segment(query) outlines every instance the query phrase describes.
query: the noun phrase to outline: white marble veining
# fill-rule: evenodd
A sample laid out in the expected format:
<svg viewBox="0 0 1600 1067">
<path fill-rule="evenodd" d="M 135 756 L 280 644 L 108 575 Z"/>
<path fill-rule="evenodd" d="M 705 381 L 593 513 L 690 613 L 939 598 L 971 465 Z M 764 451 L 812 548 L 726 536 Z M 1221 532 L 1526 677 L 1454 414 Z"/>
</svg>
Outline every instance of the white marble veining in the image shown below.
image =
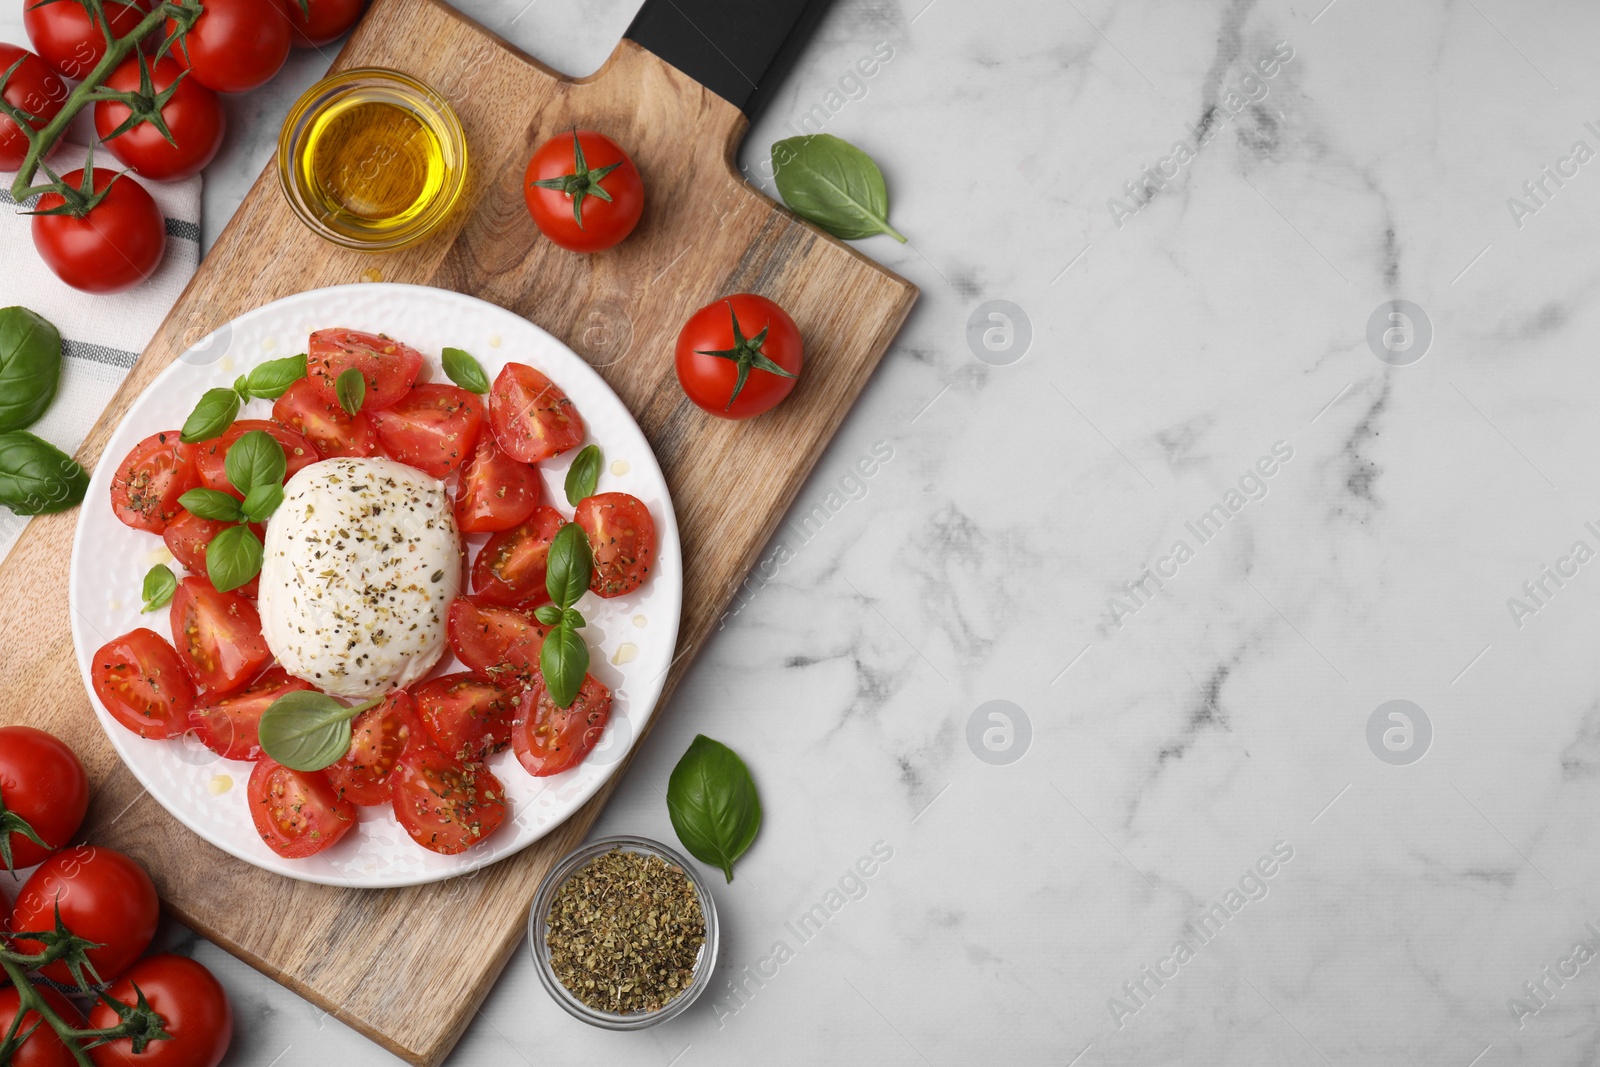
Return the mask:
<svg viewBox="0 0 1600 1067">
<path fill-rule="evenodd" d="M 1590 1064 L 1600 1032 L 1600 970 L 1574 945 L 1600 926 L 1600 623 L 1600 466 L 1593 461 L 1600 374 L 1588 329 L 1600 313 L 1591 229 L 1600 216 L 1599 8 L 1579 0 L 1426 2 L 1235 0 L 841 0 L 739 157 L 758 180 L 765 146 L 808 113 L 881 161 L 907 247 L 879 237 L 857 247 L 922 285 L 923 299 L 808 484 L 736 613 L 700 657 L 595 830 L 672 837 L 661 794 L 672 764 L 698 731 L 743 752 L 763 790 L 766 825 L 732 885 L 717 887 L 729 986 L 669 1025 L 625 1036 L 589 1030 L 552 1005 L 519 954 L 463 1039 L 452 1065 L 589 1062 L 653 1067 L 782 1062 L 1125 1064 Z M 236 997 L 239 1065 L 398 1062 L 217 950 L 196 945 Z M 638 6 L 626 0 L 460 0 L 459 7 L 544 61 L 578 74 L 597 67 Z M 270 155 L 279 117 L 326 60 L 303 54 L 270 89 L 230 103 L 230 141 L 208 177 L 206 234 L 213 236 Z M 995 366 L 968 348 L 968 317 L 987 300 L 1010 300 L 1032 324 L 1025 357 Z M 991 699 L 1014 702 L 1032 725 L 1025 759 L 985 763 L 968 744 L 969 716 Z M 1423 308 L 1434 335 L 1420 362 L 1374 355 L 1367 323 L 1393 299 Z M 1406 766 L 1383 746 L 1367 723 L 1390 700 L 1414 701 L 1432 725 L 1427 756 Z M 785 923 L 836 901 L 823 931 L 802 945 Z M 849 873 L 881 841 L 893 854 L 865 879 Z M 891 54 L 870 79 L 846 80 L 880 46 Z"/>
</svg>

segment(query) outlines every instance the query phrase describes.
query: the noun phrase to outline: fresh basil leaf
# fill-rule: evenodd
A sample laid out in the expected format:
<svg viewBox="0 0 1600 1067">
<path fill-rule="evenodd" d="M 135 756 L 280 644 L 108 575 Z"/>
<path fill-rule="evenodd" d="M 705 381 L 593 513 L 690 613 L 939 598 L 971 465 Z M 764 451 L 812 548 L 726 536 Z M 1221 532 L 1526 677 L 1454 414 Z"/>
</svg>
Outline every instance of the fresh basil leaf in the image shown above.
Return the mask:
<svg viewBox="0 0 1600 1067">
<path fill-rule="evenodd" d="M 464 350 L 446 347 L 442 351 L 442 362 L 444 371 L 453 383 L 462 388 L 477 394 L 487 394 L 490 390 L 490 382 L 485 372 L 477 360 Z"/>
<path fill-rule="evenodd" d="M 733 863 L 748 849 L 759 831 L 762 818 L 761 804 L 750 772 L 738 755 L 722 743 L 698 734 L 670 775 L 667 796 L 669 816 L 680 841 L 694 857 L 722 869 L 729 883 L 733 880 Z"/>
<path fill-rule="evenodd" d="M 184 443 L 196 443 L 220 436 L 233 422 L 238 413 L 241 401 L 238 392 L 229 388 L 213 388 L 204 393 L 182 428 L 181 439 Z"/>
<path fill-rule="evenodd" d="M 366 390 L 365 380 L 360 371 L 354 368 L 349 368 L 342 372 L 335 381 L 335 391 L 338 402 L 343 410 L 352 417 L 359 413 L 364 402 Z"/>
<path fill-rule="evenodd" d="M 552 629 L 543 642 L 540 654 L 540 668 L 548 693 L 557 707 L 567 708 L 574 702 L 585 677 L 590 659 L 586 641 L 573 629 L 563 623 Z"/>
<path fill-rule="evenodd" d="M 356 716 L 382 702 L 383 696 L 349 707 L 313 689 L 288 693 L 276 700 L 262 714 L 257 728 L 262 749 L 268 757 L 282 765 L 298 771 L 318 771 L 336 762 L 348 752 L 352 735 L 350 721 Z"/>
<path fill-rule="evenodd" d="M 239 509 L 246 521 L 254 523 L 264 522 L 283 503 L 284 491 L 281 484 L 269 483 L 253 486 L 249 491 Z"/>
<path fill-rule="evenodd" d="M 62 346 L 59 332 L 49 321 L 24 307 L 8 307 L 0 311 L 0 432 L 19 430 L 31 425 L 45 413 L 56 395 L 62 364 Z"/>
<path fill-rule="evenodd" d="M 586 625 L 586 621 L 582 615 L 575 608 L 568 608 L 563 611 L 562 616 L 561 624 L 569 628 L 576 629 L 582 628 Z"/>
<path fill-rule="evenodd" d="M 247 402 L 252 399 L 248 384 L 248 378 L 244 375 L 240 375 L 235 381 L 232 387 L 234 392 L 238 394 L 242 402 Z"/>
<path fill-rule="evenodd" d="M 537 621 L 547 627 L 553 627 L 559 625 L 563 620 L 564 616 L 563 609 L 551 604 L 544 604 L 535 609 L 534 614 Z"/>
<path fill-rule="evenodd" d="M 211 583 L 218 591 L 227 592 L 242 587 L 259 573 L 263 562 L 263 544 L 247 526 L 239 525 L 222 530 L 210 542 L 206 551 L 206 571 Z"/>
<path fill-rule="evenodd" d="M 217 521 L 232 522 L 240 521 L 241 515 L 240 502 L 232 496 L 221 491 L 202 488 L 187 491 L 180 496 L 178 502 L 187 511 L 201 518 Z"/>
<path fill-rule="evenodd" d="M 286 472 L 287 462 L 283 447 L 271 434 L 261 430 L 253 430 L 243 434 L 229 447 L 225 460 L 225 470 L 227 478 L 237 491 L 243 494 L 258 486 L 282 483 Z"/>
<path fill-rule="evenodd" d="M 301 354 L 265 362 L 250 370 L 247 381 L 249 393 L 256 398 L 276 400 L 296 382 L 307 375 L 307 355 Z"/>
<path fill-rule="evenodd" d="M 177 580 L 171 569 L 163 564 L 157 564 L 148 571 L 143 581 L 141 594 L 143 602 L 141 612 L 149 612 L 165 606 L 170 602 L 177 588 Z"/>
<path fill-rule="evenodd" d="M 589 585 L 593 562 L 587 534 L 578 523 L 566 523 L 556 534 L 548 551 L 546 580 L 547 592 L 556 606 L 562 608 L 572 607 Z"/>
<path fill-rule="evenodd" d="M 776 142 L 771 148 L 775 184 L 787 207 L 840 239 L 858 239 L 884 233 L 904 244 L 906 240 L 888 221 L 888 193 L 881 171 L 867 153 L 831 134 L 801 135 Z"/>
<path fill-rule="evenodd" d="M 0 504 L 19 515 L 34 515 L 65 511 L 81 502 L 87 490 L 89 475 L 77 462 L 53 445 L 26 431 L 12 431 L 0 434 Z"/>
<path fill-rule="evenodd" d="M 602 468 L 603 456 L 598 445 L 590 444 L 581 450 L 574 458 L 565 477 L 564 490 L 570 505 L 575 507 L 585 498 L 594 494 Z"/>
</svg>

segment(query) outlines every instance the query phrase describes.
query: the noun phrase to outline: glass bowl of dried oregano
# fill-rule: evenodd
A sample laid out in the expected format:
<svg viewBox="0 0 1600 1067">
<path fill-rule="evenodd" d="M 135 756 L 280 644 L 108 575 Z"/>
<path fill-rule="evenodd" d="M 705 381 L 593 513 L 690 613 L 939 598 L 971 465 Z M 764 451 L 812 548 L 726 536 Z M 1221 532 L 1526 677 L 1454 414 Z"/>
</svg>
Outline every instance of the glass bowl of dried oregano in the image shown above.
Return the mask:
<svg viewBox="0 0 1600 1067">
<path fill-rule="evenodd" d="M 659 842 L 631 835 L 599 839 L 570 853 L 549 872 L 539 886 L 529 914 L 529 941 L 539 978 L 554 1000 L 572 1015 L 595 1026 L 613 1030 L 637 1030 L 663 1022 L 685 1011 L 710 983 L 718 949 L 718 921 L 712 896 L 687 859 Z"/>
</svg>

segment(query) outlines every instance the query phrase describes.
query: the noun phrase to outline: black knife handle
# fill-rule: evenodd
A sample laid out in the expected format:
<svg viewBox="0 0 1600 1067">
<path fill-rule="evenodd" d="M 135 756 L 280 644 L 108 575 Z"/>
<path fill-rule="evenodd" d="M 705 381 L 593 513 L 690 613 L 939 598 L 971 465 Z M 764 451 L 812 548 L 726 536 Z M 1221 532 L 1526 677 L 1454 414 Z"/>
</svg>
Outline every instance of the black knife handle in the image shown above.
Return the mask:
<svg viewBox="0 0 1600 1067">
<path fill-rule="evenodd" d="M 624 35 L 735 105 L 753 120 L 792 64 L 832 0 L 647 0 Z"/>
</svg>

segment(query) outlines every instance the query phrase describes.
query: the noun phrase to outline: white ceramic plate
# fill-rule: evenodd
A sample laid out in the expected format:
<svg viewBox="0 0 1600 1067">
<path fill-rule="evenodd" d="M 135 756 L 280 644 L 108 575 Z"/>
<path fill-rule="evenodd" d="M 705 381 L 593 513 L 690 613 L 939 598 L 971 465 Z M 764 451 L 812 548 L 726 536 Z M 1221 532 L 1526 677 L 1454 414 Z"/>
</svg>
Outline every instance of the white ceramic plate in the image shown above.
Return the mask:
<svg viewBox="0 0 1600 1067">
<path fill-rule="evenodd" d="M 91 481 L 74 539 L 69 594 L 76 656 L 93 706 L 115 749 L 139 781 L 178 820 L 215 846 L 263 869 L 305 881 L 361 888 L 397 887 L 441 880 L 482 868 L 524 848 L 568 818 L 608 780 L 654 710 L 673 656 L 681 609 L 682 571 L 679 535 L 665 480 L 646 440 L 622 401 L 587 363 L 555 338 L 509 310 L 454 292 L 410 285 L 356 284 L 298 294 L 248 312 L 200 341 L 162 372 L 133 406 L 112 437 Z M 587 593 L 577 606 L 586 618 L 592 673 L 614 693 L 613 712 L 602 740 L 581 765 L 557 776 L 536 779 L 526 773 L 509 750 L 491 758 L 488 764 L 506 788 L 510 811 L 504 824 L 484 842 L 457 856 L 436 855 L 411 842 L 386 806 L 360 809 L 362 824 L 332 848 L 310 859 L 285 860 L 268 849 L 255 833 L 245 797 L 251 764 L 221 759 L 191 738 L 145 741 L 119 725 L 100 707 L 90 684 L 91 656 L 108 640 L 144 625 L 168 637 L 167 611 L 140 615 L 142 577 L 153 564 L 165 561 L 181 576 L 159 536 L 125 527 L 111 512 L 108 488 L 116 468 L 134 444 L 153 433 L 180 427 L 205 389 L 228 385 L 259 362 L 304 351 L 310 332 L 329 326 L 383 332 L 420 350 L 429 360 L 421 380 L 447 381 L 438 362 L 443 347 L 461 347 L 476 356 L 492 380 L 507 361 L 537 366 L 566 391 L 584 418 L 590 442 L 600 444 L 606 460 L 598 491 L 625 491 L 644 501 L 656 522 L 659 564 L 645 587 L 609 601 Z M 548 502 L 570 515 L 562 482 L 574 452 L 541 466 Z M 245 405 L 240 417 L 270 418 L 270 402 L 257 400 Z M 465 670 L 449 653 L 435 673 Z M 468 538 L 474 553 L 487 535 Z"/>
</svg>

